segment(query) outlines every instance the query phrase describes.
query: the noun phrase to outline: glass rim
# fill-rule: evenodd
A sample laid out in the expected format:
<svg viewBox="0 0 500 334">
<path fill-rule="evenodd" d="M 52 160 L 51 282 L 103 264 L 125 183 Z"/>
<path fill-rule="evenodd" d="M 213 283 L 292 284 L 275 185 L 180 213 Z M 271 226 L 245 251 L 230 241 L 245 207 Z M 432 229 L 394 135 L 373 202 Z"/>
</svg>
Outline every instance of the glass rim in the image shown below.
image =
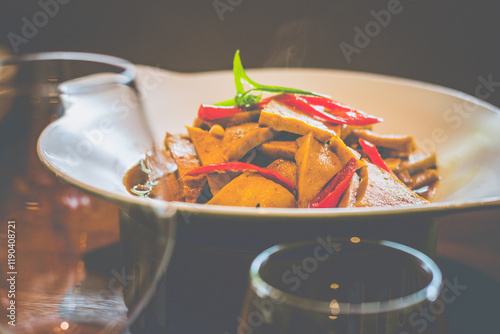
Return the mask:
<svg viewBox="0 0 500 334">
<path fill-rule="evenodd" d="M 342 311 L 340 315 L 361 315 L 391 312 L 417 305 L 426 301 L 430 303 L 437 300 L 443 287 L 443 277 L 441 271 L 436 263 L 427 255 L 411 247 L 391 241 L 384 240 L 360 239 L 354 242 L 347 238 L 333 238 L 328 240 L 334 242 L 349 242 L 355 245 L 369 245 L 394 250 L 412 257 L 418 261 L 423 269 L 431 275 L 431 281 L 424 287 L 408 295 L 384 301 L 379 301 L 352 303 L 339 302 L 335 305 Z M 317 244 L 316 240 L 305 241 L 279 244 L 271 247 L 262 252 L 253 260 L 250 270 L 250 288 L 261 298 L 268 298 L 280 304 L 283 304 L 304 310 L 323 313 L 331 315 L 331 301 L 325 301 L 300 297 L 282 290 L 273 286 L 267 282 L 261 277 L 260 270 L 272 257 L 289 250 L 312 245 Z"/>
<path fill-rule="evenodd" d="M 44 52 L 28 53 L 20 55 L 16 55 L 2 59 L 0 59 L 0 71 L 3 66 L 17 65 L 24 63 L 31 63 L 45 61 L 70 61 L 91 62 L 105 64 L 123 69 L 123 70 L 120 74 L 127 79 L 123 82 L 117 82 L 121 84 L 128 84 L 136 79 L 136 68 L 133 63 L 125 59 L 119 57 L 103 54 L 87 52 L 69 51 L 52 51 L 48 52 Z"/>
</svg>

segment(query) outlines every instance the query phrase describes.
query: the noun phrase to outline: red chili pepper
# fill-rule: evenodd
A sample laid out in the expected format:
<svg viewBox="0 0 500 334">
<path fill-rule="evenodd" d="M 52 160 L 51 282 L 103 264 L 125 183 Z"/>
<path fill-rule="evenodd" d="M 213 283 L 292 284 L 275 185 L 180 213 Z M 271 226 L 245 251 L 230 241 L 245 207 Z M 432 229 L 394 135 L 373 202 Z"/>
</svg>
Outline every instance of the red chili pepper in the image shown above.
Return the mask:
<svg viewBox="0 0 500 334">
<path fill-rule="evenodd" d="M 372 163 L 378 166 L 388 172 L 392 174 L 394 174 L 382 158 L 375 145 L 372 143 L 361 138 L 359 138 L 359 142 L 361 146 L 363 151 L 369 158 Z"/>
<path fill-rule="evenodd" d="M 308 205 L 309 208 L 332 208 L 337 206 L 340 199 L 345 192 L 357 168 L 357 158 L 351 158 L 347 163 L 337 174 L 315 197 Z"/>
<path fill-rule="evenodd" d="M 383 119 L 369 114 L 328 98 L 320 96 L 310 96 L 304 95 L 300 96 L 311 104 L 323 107 L 328 111 L 326 112 L 330 114 L 343 119 L 347 122 L 345 124 L 356 126 L 362 126 L 369 125 L 381 122 Z"/>
<path fill-rule="evenodd" d="M 266 105 L 277 96 L 274 95 L 266 98 L 261 99 L 257 104 L 257 108 L 262 108 L 266 106 L 264 105 Z"/>
<path fill-rule="evenodd" d="M 285 104 L 289 106 L 300 110 L 309 114 L 320 118 L 324 120 L 336 123 L 342 122 L 342 120 L 335 117 L 325 112 L 319 110 L 315 108 L 299 95 L 287 94 L 283 94 L 275 97 L 276 100 Z"/>
<path fill-rule="evenodd" d="M 235 114 L 244 111 L 240 107 L 234 106 L 219 106 L 203 104 L 199 106 L 198 114 L 198 118 L 208 121 L 216 120 L 217 119 L 231 116 Z"/>
<path fill-rule="evenodd" d="M 265 168 L 260 167 L 252 164 L 240 162 L 226 162 L 224 163 L 210 164 L 196 168 L 184 174 L 181 178 L 188 176 L 194 176 L 202 174 L 212 173 L 220 171 L 253 171 L 258 173 L 262 176 L 275 182 L 281 185 L 287 189 L 291 192 L 295 189 L 295 187 L 292 181 L 278 173 L 277 171 Z"/>
<path fill-rule="evenodd" d="M 201 120 L 211 121 L 226 117 L 232 116 L 238 113 L 246 111 L 245 108 L 240 107 L 236 106 L 222 106 L 203 104 L 199 106 L 198 114 L 198 118 L 203 119 Z M 262 108 L 270 102 L 273 97 L 268 97 L 260 100 L 255 106 L 255 108 Z"/>
<path fill-rule="evenodd" d="M 276 97 L 277 100 L 302 111 L 321 118 L 327 121 L 338 124 L 343 124 L 357 126 L 362 126 L 374 124 L 382 121 L 380 117 L 373 116 L 340 103 L 328 98 L 320 96 L 296 95 L 288 94 L 287 93 Z M 320 107 L 326 110 L 322 111 L 316 107 Z"/>
</svg>

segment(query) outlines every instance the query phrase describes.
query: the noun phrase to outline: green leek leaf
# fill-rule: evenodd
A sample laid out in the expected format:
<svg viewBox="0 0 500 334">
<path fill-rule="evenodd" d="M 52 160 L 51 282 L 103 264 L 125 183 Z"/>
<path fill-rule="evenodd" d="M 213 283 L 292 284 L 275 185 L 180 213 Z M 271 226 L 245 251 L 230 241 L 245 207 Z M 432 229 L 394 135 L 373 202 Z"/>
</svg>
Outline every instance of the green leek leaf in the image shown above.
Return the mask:
<svg viewBox="0 0 500 334">
<path fill-rule="evenodd" d="M 258 83 L 249 78 L 243 67 L 239 53 L 237 49 L 233 61 L 233 72 L 237 95 L 232 99 L 220 102 L 215 105 L 222 106 L 250 106 L 258 103 L 262 99 L 262 94 L 256 95 L 250 93 L 252 92 L 284 93 L 322 96 L 329 97 L 325 95 L 303 90 L 285 87 L 264 85 Z M 251 89 L 245 91 L 245 84 L 251 87 Z"/>
</svg>

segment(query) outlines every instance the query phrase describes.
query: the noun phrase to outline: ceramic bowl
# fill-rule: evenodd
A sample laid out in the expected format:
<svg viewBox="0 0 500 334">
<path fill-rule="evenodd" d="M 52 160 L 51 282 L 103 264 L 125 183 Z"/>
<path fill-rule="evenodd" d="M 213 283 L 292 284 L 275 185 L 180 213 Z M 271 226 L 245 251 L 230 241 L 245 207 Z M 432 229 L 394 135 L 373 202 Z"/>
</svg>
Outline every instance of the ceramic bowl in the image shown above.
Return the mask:
<svg viewBox="0 0 500 334">
<path fill-rule="evenodd" d="M 188 229 L 190 239 L 198 243 L 247 249 L 264 246 L 258 240 L 266 239 L 265 245 L 305 236 L 329 232 L 365 235 L 373 238 L 390 239 L 421 248 L 429 241 L 429 233 L 433 234 L 430 223 L 435 217 L 460 211 L 500 206 L 500 149 L 500 116 L 499 109 L 479 99 L 454 90 L 426 83 L 374 74 L 318 69 L 262 69 L 247 71 L 256 82 L 299 88 L 328 94 L 337 100 L 383 118 L 384 122 L 376 125 L 376 132 L 410 134 L 414 136 L 418 146 L 426 150 L 436 150 L 441 181 L 433 203 L 424 206 L 385 208 L 323 209 L 292 209 L 229 207 L 169 202 L 177 210 L 183 223 L 179 231 L 181 238 L 183 228 Z M 39 139 L 38 150 L 40 158 L 52 171 L 71 184 L 132 209 L 148 207 L 154 201 L 129 195 L 122 182 L 125 172 L 142 157 L 151 143 L 139 125 L 140 117 L 126 108 L 126 97 L 108 95 L 91 98 L 74 96 L 65 100 L 66 114 L 48 127 Z M 231 71 L 184 74 L 138 65 L 138 81 L 154 137 L 160 143 L 166 132 L 185 133 L 185 126 L 192 124 L 200 104 L 224 100 L 234 95 L 235 90 Z"/>
</svg>

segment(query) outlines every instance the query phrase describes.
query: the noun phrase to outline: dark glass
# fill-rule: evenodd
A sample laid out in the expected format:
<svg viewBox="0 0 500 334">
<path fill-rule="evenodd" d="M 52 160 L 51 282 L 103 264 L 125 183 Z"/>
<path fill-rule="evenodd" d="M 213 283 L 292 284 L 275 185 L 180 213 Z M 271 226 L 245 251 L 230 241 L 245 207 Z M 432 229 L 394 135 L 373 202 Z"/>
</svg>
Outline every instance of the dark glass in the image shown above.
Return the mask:
<svg viewBox="0 0 500 334">
<path fill-rule="evenodd" d="M 446 325 L 442 316 L 436 317 L 432 322 L 422 317 L 422 310 L 434 309 L 431 305 L 439 301 L 439 295 L 442 285 L 442 276 L 436 264 L 425 255 L 408 247 L 391 242 L 381 241 L 366 241 L 355 237 L 350 239 L 319 239 L 309 242 L 280 245 L 267 250 L 256 258 L 252 265 L 250 276 L 250 286 L 239 323 L 238 334 L 273 334 L 362 334 L 370 333 L 391 334 L 426 333 L 445 333 Z"/>
<path fill-rule="evenodd" d="M 2 303 L 0 314 L 0 333 L 124 333 L 138 316 L 154 291 L 155 284 L 163 274 L 171 253 L 174 224 L 170 215 L 156 216 L 152 210 L 137 209 L 155 223 L 148 226 L 130 220 L 128 212 L 130 208 L 119 201 L 112 201 L 98 189 L 93 189 L 75 181 L 70 174 L 58 173 L 56 164 L 41 163 L 39 154 L 50 156 L 52 148 L 40 147 L 40 136 L 48 126 L 63 124 L 67 129 L 66 136 L 56 137 L 54 142 L 68 152 L 68 162 L 75 162 L 75 170 L 102 147 L 119 143 L 93 142 L 72 147 L 72 136 L 79 134 L 71 129 L 109 112 L 109 104 L 93 110 L 85 110 L 69 119 L 67 113 L 72 97 L 84 100 L 106 97 L 112 99 L 117 92 L 129 96 L 127 107 L 130 114 L 141 115 L 143 111 L 136 82 L 134 65 L 117 58 L 92 54 L 59 52 L 27 55 L 9 59 L 0 62 L 0 174 L 0 296 Z M 153 140 L 146 126 L 142 126 L 142 135 Z"/>
</svg>

